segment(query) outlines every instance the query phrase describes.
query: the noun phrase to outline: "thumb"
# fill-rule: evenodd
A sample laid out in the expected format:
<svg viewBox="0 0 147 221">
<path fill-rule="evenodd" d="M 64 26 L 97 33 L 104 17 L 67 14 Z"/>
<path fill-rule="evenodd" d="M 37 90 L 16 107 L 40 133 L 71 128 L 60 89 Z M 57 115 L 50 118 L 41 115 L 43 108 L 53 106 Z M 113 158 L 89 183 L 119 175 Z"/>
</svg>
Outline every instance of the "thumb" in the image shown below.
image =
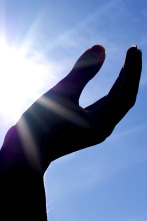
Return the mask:
<svg viewBox="0 0 147 221">
<path fill-rule="evenodd" d="M 69 98 L 74 102 L 78 103 L 80 95 L 82 91 L 85 86 L 96 74 L 100 69 L 104 61 L 105 57 L 105 50 L 103 46 L 99 45 L 95 45 L 82 54 L 75 64 L 73 68 L 69 74 L 55 86 L 58 91 L 59 92 L 63 94 L 68 98 Z"/>
<path fill-rule="evenodd" d="M 70 74 L 73 74 L 73 77 L 78 78 L 82 78 L 82 74 L 79 73 L 83 73 L 84 76 L 83 81 L 86 77 L 86 79 L 90 79 L 88 81 L 94 77 L 97 72 L 98 72 L 102 65 L 104 61 L 105 57 L 105 50 L 103 46 L 99 45 L 96 45 L 94 46 L 86 51 L 86 52 L 82 54 L 75 64 Z M 90 74 L 89 72 L 90 70 Z M 76 73 L 77 71 L 77 75 Z"/>
</svg>

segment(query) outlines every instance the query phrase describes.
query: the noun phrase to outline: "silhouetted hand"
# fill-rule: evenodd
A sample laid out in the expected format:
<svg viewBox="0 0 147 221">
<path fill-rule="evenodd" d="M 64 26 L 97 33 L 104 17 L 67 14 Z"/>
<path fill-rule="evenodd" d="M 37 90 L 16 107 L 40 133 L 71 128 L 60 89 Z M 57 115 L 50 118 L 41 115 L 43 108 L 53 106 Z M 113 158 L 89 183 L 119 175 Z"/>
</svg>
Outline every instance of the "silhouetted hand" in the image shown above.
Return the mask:
<svg viewBox="0 0 147 221">
<path fill-rule="evenodd" d="M 0 209 L 1 207 L 0 219 L 5 221 L 10 220 L 34 220 L 47 221 L 43 176 L 50 162 L 64 155 L 99 143 L 105 140 L 112 132 L 117 123 L 122 119 L 135 102 L 139 84 L 142 63 L 141 52 L 135 46 L 130 48 L 127 52 L 125 64 L 121 70 L 118 78 L 109 93 L 98 101 L 84 109 L 79 106 L 79 98 L 82 91 L 88 81 L 92 79 L 102 66 L 105 58 L 105 51 L 102 46 L 96 45 L 87 51 L 80 57 L 67 77 L 62 80 L 54 87 L 37 100 L 22 116 L 16 125 L 9 130 L 5 138 L 0 154 Z"/>
<path fill-rule="evenodd" d="M 64 155 L 83 148 L 97 144 L 105 140 L 112 132 L 117 123 L 121 120 L 128 111 L 134 104 L 136 99 L 141 71 L 141 51 L 135 46 L 131 47 L 127 52 L 125 63 L 120 73 L 118 78 L 109 93 L 104 97 L 95 103 L 84 109 L 79 106 L 79 98 L 82 91 L 88 81 L 92 79 L 102 66 L 105 58 L 105 51 L 103 47 L 99 45 L 96 45 L 84 53 L 78 60 L 69 74 L 54 87 L 37 100 L 22 116 L 17 125 L 24 147 L 24 151 L 30 162 L 36 163 L 40 162 L 44 172 L 47 168 L 50 162 Z"/>
</svg>

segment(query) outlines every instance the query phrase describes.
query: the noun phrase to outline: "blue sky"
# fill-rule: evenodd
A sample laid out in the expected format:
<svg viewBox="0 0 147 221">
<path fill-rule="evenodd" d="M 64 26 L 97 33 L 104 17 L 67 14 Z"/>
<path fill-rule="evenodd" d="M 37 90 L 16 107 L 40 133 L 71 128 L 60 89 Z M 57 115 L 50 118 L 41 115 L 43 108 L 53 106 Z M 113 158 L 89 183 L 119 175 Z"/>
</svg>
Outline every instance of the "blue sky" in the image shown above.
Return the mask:
<svg viewBox="0 0 147 221">
<path fill-rule="evenodd" d="M 14 124 L 24 110 L 38 97 L 64 77 L 69 72 L 77 58 L 86 50 L 90 47 L 96 44 L 102 44 L 106 50 L 106 60 L 99 74 L 85 87 L 80 100 L 81 106 L 86 106 L 92 103 L 107 93 L 118 75 L 124 60 L 127 49 L 135 43 L 143 52 L 143 68 L 140 86 L 136 104 L 129 112 L 123 120 L 119 123 L 110 137 L 103 143 L 69 155 L 52 162 L 45 175 L 45 181 L 47 197 L 47 203 L 48 219 L 51 221 L 76 221 L 80 220 L 89 221 L 147 221 L 147 192 L 146 188 L 147 184 L 147 152 L 146 148 L 147 140 L 147 104 L 146 100 L 147 92 L 147 31 L 146 27 L 147 21 L 147 0 L 79 0 L 56 0 L 52 1 L 44 0 L 0 0 L 0 44 L 2 40 L 6 43 L 6 47 L 0 53 L 1 60 L 4 59 L 3 52 L 7 50 L 6 58 L 10 57 L 19 58 L 10 63 L 11 58 L 6 62 L 3 68 L 0 68 L 0 94 L 0 101 L 1 105 L 0 118 L 1 123 L 0 128 L 0 135 L 1 145 L 3 142 L 4 136 L 9 127 Z M 14 76 L 15 69 L 20 73 Z M 20 67 L 16 69 L 15 64 Z M 21 56 L 18 55 L 21 50 Z M 19 94 L 24 96 L 15 96 Z M 5 79 L 3 72 L 5 71 Z"/>
</svg>

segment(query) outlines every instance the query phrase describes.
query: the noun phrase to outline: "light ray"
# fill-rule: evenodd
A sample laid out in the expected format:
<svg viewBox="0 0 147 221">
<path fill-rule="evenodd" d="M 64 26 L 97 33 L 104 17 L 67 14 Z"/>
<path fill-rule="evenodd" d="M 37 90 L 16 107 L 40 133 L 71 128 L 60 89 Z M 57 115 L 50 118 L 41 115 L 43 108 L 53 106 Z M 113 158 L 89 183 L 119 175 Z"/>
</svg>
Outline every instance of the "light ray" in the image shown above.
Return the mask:
<svg viewBox="0 0 147 221">
<path fill-rule="evenodd" d="M 33 137 L 26 122 L 24 118 L 22 116 L 21 121 L 19 121 L 17 125 L 19 134 L 20 136 L 23 147 L 24 153 L 28 161 L 28 162 L 32 168 L 37 169 L 38 172 L 41 172 L 42 168 L 41 163 L 41 161 L 38 148 L 34 138 Z"/>
<path fill-rule="evenodd" d="M 28 30 L 25 36 L 24 37 L 24 41 L 23 39 L 21 44 L 23 48 L 24 45 L 27 45 L 27 47 L 31 47 L 32 43 L 32 39 L 34 39 L 34 38 L 37 33 L 36 33 L 39 29 L 39 24 L 40 26 L 44 13 L 45 15 L 46 6 L 46 2 L 41 8 L 36 16 L 33 21 L 31 25 L 30 25 Z M 34 43 L 34 40 L 33 41 Z"/>
<path fill-rule="evenodd" d="M 44 86 L 44 80 L 45 76 L 49 76 L 49 86 L 54 77 L 51 73 L 51 65 L 48 63 L 46 64 L 39 60 L 40 59 L 39 55 L 32 57 L 28 57 L 26 53 L 26 49 L 22 48 L 17 49 L 16 47 L 9 47 L 6 42 L 5 38 L 1 38 L 0 41 L 0 115 L 4 118 L 8 120 L 17 121 L 20 116 L 23 112 L 27 105 L 31 105 L 33 101 L 37 99 L 40 95 L 40 91 Z"/>
<path fill-rule="evenodd" d="M 101 24 L 102 15 L 108 11 L 112 10 L 114 6 L 122 1 L 123 0 L 113 0 L 111 1 L 110 1 L 106 4 L 104 4 L 100 7 L 98 8 L 90 14 L 85 18 L 85 17 L 79 22 L 74 26 L 70 28 L 67 29 L 69 30 L 65 32 L 60 34 L 58 38 L 56 38 L 53 42 L 52 40 L 52 44 L 49 44 L 48 47 L 50 49 L 54 49 L 54 48 L 63 44 L 63 42 L 67 45 L 69 41 L 69 45 L 71 41 L 71 36 L 72 36 L 79 31 L 81 32 L 81 29 L 88 26 L 88 25 L 96 20 L 98 25 L 99 21 Z M 79 48 L 79 45 L 76 47 Z M 47 47 L 46 48 L 47 50 Z"/>
<path fill-rule="evenodd" d="M 64 118 L 68 120 L 69 121 L 74 122 L 72 123 L 76 124 L 80 126 L 84 126 L 82 127 L 87 128 L 89 127 L 89 122 L 85 119 L 80 116 L 80 114 L 79 114 L 74 111 L 73 111 L 70 109 L 56 102 L 51 99 L 47 98 L 44 96 L 42 97 L 40 97 L 42 98 L 37 101 L 42 105 L 46 107 L 50 110 L 52 110 L 59 115 Z"/>
</svg>

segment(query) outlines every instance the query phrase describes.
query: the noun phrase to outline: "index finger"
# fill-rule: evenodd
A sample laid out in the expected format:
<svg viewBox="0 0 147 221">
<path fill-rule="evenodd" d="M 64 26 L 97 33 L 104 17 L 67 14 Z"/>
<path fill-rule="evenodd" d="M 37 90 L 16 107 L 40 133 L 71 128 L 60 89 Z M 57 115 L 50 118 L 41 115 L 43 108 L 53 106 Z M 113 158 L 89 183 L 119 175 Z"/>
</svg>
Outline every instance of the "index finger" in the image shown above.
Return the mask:
<svg viewBox="0 0 147 221">
<path fill-rule="evenodd" d="M 135 103 L 138 91 L 142 67 L 142 55 L 141 51 L 137 49 L 137 45 L 136 47 L 131 47 L 127 52 L 125 63 L 123 68 L 122 69 L 118 78 L 110 91 L 107 96 L 109 109 L 109 114 L 114 121 L 116 125 L 124 116 Z"/>
<path fill-rule="evenodd" d="M 142 54 L 140 50 L 138 50 L 136 46 L 133 46 L 127 51 L 125 63 L 117 79 L 111 89 L 109 93 L 104 97 L 98 101 L 86 108 L 86 110 L 91 112 L 96 115 L 101 116 L 102 119 L 109 124 L 110 127 L 114 127 L 125 115 L 129 110 L 135 103 L 138 90 L 141 72 L 142 66 Z"/>
</svg>

